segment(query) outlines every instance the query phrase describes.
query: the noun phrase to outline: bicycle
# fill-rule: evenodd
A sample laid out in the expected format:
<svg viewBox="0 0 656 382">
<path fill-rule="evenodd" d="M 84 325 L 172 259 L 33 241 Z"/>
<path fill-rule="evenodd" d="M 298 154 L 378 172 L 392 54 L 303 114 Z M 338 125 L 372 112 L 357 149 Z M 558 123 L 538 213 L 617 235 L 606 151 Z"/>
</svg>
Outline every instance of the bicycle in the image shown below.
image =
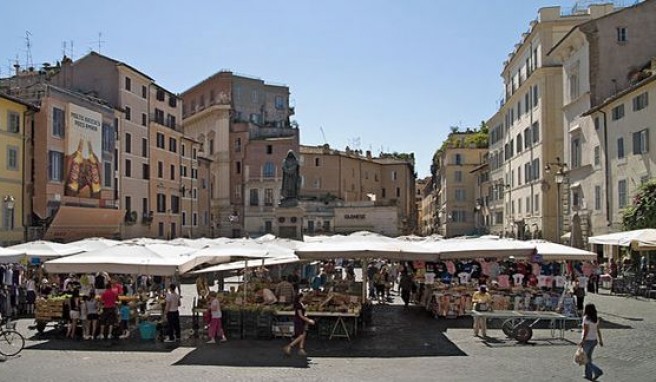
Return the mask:
<svg viewBox="0 0 656 382">
<path fill-rule="evenodd" d="M 0 355 L 10 357 L 18 355 L 21 352 L 25 345 L 25 338 L 15 329 L 16 323 L 14 322 L 10 322 L 8 318 L 0 317 Z"/>
</svg>

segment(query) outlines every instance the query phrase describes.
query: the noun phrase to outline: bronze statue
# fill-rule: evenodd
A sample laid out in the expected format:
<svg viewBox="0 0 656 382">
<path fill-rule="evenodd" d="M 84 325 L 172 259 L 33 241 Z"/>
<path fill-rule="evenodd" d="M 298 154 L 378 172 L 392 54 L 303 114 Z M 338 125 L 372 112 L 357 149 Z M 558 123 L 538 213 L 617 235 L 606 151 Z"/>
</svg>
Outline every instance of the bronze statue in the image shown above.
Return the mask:
<svg viewBox="0 0 656 382">
<path fill-rule="evenodd" d="M 295 154 L 292 150 L 289 150 L 287 155 L 283 161 L 282 165 L 283 177 L 281 193 L 283 204 L 290 201 L 295 201 L 298 197 L 300 186 L 299 164 Z"/>
</svg>

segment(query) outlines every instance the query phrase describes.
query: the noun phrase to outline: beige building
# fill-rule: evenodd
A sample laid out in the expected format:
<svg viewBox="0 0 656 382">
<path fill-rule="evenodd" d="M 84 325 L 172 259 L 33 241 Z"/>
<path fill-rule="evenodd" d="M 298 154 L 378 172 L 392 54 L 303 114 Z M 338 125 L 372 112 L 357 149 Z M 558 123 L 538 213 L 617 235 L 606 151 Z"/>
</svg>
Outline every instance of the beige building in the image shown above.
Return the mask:
<svg viewBox="0 0 656 382">
<path fill-rule="evenodd" d="M 548 55 L 562 65 L 563 93 L 564 162 L 568 165 L 568 186 L 564 199 L 566 211 L 563 224 L 566 228 L 574 213 L 579 217 L 583 238 L 621 230 L 621 211 L 642 181 L 653 176 L 651 169 L 653 155 L 649 153 L 649 126 L 654 117 L 654 110 L 648 103 L 648 93 L 653 91 L 651 75 L 656 68 L 653 62 L 656 52 L 653 41 L 656 36 L 656 1 L 650 0 L 615 11 L 610 4 L 604 8 L 604 15 L 579 25 L 571 30 Z"/>
<path fill-rule="evenodd" d="M 432 235 L 434 233 L 435 207 L 433 188 L 433 178 L 430 176 L 416 181 L 416 194 L 417 214 L 418 218 L 417 229 L 417 234 L 424 236 Z"/>
<path fill-rule="evenodd" d="M 329 232 L 352 232 L 365 229 L 392 235 L 397 235 L 414 233 L 417 227 L 417 216 L 415 192 L 414 156 L 410 155 L 402 155 L 382 154 L 374 158 L 368 150 L 364 155 L 359 151 L 353 151 L 348 148 L 344 151 L 334 150 L 327 145 L 319 146 L 301 146 L 300 150 L 301 196 L 305 201 L 314 201 L 319 203 L 305 205 L 306 215 L 304 225 L 305 232 L 311 234 Z M 370 211 L 364 218 L 359 213 L 356 219 L 350 216 L 343 219 L 337 217 L 339 206 L 351 207 L 366 208 Z M 387 213 L 394 218 L 395 224 L 389 224 L 378 219 L 378 210 L 395 211 Z"/>
<path fill-rule="evenodd" d="M 435 193 L 437 214 L 436 233 L 446 237 L 452 237 L 477 234 L 474 210 L 476 194 L 474 188 L 477 178 L 473 170 L 482 163 L 487 152 L 487 141 L 479 142 L 470 140 L 479 133 L 471 131 L 465 132 L 451 132 L 442 147 L 436 153 L 433 159 L 433 175 L 436 186 Z"/>
<path fill-rule="evenodd" d="M 470 171 L 475 176 L 475 187 L 473 188 L 475 200 L 474 211 L 473 209 L 474 230 L 477 235 L 481 235 L 490 234 L 493 218 L 490 206 L 490 199 L 493 192 L 494 185 L 490 183 L 488 155 L 486 152 L 483 157 L 483 162 Z"/>
<path fill-rule="evenodd" d="M 210 159 L 210 216 L 212 236 L 236 237 L 265 231 L 266 221 L 260 221 L 270 212 L 267 205 L 272 197 L 275 206 L 278 200 L 275 195 L 264 195 L 267 189 L 279 192 L 281 183 L 280 165 L 287 148 L 295 146 L 294 142 L 298 142 L 298 128 L 289 121 L 295 110 L 289 106 L 289 90 L 287 86 L 271 85 L 259 79 L 245 77 L 222 71 L 215 74 L 181 94 L 184 102 L 183 111 L 185 134 L 200 143 L 199 157 Z M 251 206 L 251 190 L 258 190 L 258 206 Z M 268 161 L 274 165 L 263 168 Z M 267 153 L 269 146 L 273 151 Z M 246 220 L 246 209 L 249 215 Z"/>
<path fill-rule="evenodd" d="M 505 96 L 498 112 L 487 121 L 490 131 L 489 179 L 491 196 L 490 201 L 491 232 L 521 238 L 543 238 L 558 242 L 563 231 L 563 216 L 567 214 L 567 208 L 562 208 L 566 186 L 557 183 L 554 174 L 563 167 L 563 120 L 562 116 L 563 94 L 562 68 L 560 62 L 547 54 L 574 26 L 611 12 L 613 5 L 591 5 L 586 9 L 575 9 L 570 13 L 564 13 L 560 7 L 546 7 L 539 10 L 537 20 L 531 22 L 529 31 L 523 34 L 521 40 L 505 62 L 502 74 L 504 82 Z M 553 171 L 547 174 L 543 171 L 548 164 Z"/>
<path fill-rule="evenodd" d="M 39 109 L 18 98 L 0 93 L 0 201 L 1 205 L 0 246 L 7 246 L 19 243 L 26 239 L 26 225 L 29 216 L 26 212 L 24 195 L 25 189 L 25 181 L 24 177 L 26 148 L 25 143 L 26 131 L 32 127 L 33 114 Z"/>
</svg>

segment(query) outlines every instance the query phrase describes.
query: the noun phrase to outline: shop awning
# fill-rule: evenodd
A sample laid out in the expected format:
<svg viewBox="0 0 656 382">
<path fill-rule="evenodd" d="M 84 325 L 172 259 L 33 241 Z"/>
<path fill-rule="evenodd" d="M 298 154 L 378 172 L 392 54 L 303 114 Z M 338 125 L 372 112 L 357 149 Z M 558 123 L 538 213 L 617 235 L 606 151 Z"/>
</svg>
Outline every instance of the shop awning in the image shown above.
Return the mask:
<svg viewBox="0 0 656 382">
<path fill-rule="evenodd" d="M 100 237 L 111 238 L 120 235 L 120 224 L 124 217 L 124 211 L 112 209 L 80 207 L 65 206 L 61 206 L 58 211 L 48 229 L 45 236 L 46 240 L 69 242 L 90 237 Z"/>
</svg>

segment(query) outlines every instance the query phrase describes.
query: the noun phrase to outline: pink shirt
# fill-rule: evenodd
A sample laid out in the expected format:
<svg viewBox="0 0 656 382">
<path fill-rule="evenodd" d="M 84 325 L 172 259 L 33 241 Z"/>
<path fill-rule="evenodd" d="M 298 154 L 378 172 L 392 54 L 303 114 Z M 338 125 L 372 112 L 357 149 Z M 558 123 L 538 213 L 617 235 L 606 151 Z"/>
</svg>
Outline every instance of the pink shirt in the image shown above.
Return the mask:
<svg viewBox="0 0 656 382">
<path fill-rule="evenodd" d="M 498 282 L 499 288 L 508 288 L 510 287 L 509 276 L 507 275 L 500 275 L 498 278 Z"/>
</svg>

